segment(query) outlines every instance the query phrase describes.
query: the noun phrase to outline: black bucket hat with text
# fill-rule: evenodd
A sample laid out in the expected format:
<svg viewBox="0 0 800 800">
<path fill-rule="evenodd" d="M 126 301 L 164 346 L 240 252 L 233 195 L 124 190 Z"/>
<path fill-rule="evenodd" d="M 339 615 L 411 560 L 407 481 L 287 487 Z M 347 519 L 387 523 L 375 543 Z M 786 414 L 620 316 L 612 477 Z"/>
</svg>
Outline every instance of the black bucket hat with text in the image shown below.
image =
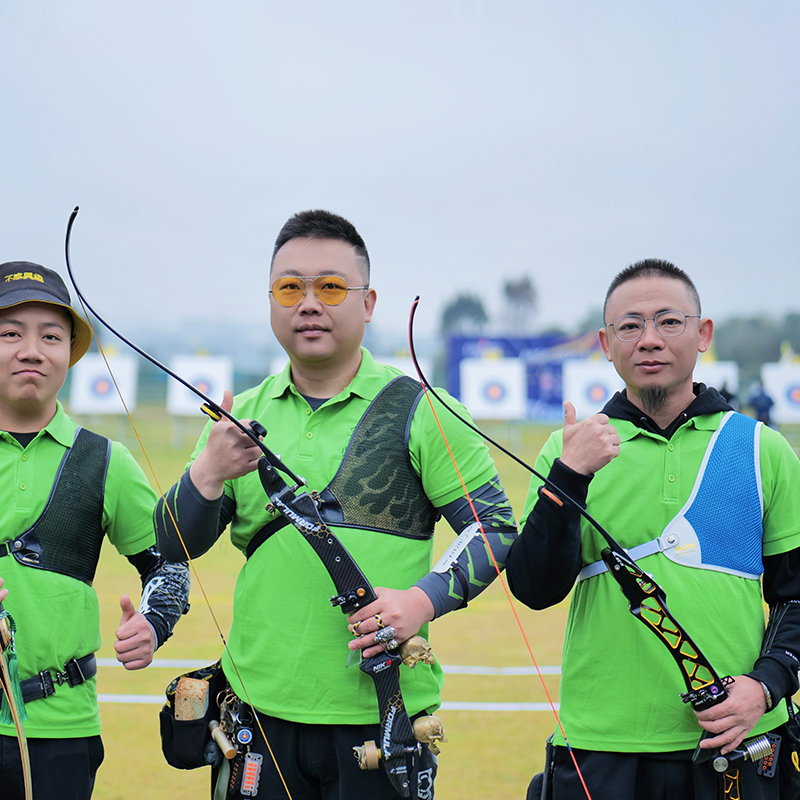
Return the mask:
<svg viewBox="0 0 800 800">
<path fill-rule="evenodd" d="M 25 261 L 14 261 L 0 264 L 0 310 L 29 302 L 42 302 L 62 307 L 69 313 L 73 322 L 70 358 L 69 367 L 73 366 L 86 352 L 91 344 L 92 334 L 90 326 L 71 306 L 69 293 L 61 277 L 54 271 L 34 263 Z"/>
</svg>

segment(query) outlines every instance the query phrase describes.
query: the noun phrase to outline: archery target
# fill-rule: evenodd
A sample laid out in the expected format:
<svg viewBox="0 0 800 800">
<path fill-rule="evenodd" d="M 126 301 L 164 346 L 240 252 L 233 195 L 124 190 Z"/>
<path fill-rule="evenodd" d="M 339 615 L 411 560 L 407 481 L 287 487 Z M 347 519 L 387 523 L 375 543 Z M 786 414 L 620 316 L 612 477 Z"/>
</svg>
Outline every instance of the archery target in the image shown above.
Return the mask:
<svg viewBox="0 0 800 800">
<path fill-rule="evenodd" d="M 767 394 L 771 396 L 775 404 L 771 411 L 771 419 L 776 423 L 800 423 L 800 363 L 788 362 L 790 363 L 776 363 L 763 365 L 761 371 L 762 383 Z"/>
<path fill-rule="evenodd" d="M 230 358 L 222 356 L 175 356 L 169 363 L 170 369 L 216 403 L 221 403 L 225 389 L 233 391 L 233 364 Z M 171 415 L 192 416 L 199 414 L 203 400 L 177 381 L 170 379 L 167 385 L 167 410 Z"/>
<path fill-rule="evenodd" d="M 599 412 L 615 393 L 623 388 L 623 383 L 610 363 L 604 359 L 566 359 L 562 366 L 562 382 L 563 400 L 572 402 L 575 407 L 577 418 L 581 419 Z"/>
<path fill-rule="evenodd" d="M 70 411 L 77 414 L 125 414 L 125 407 L 119 396 L 120 392 L 130 412 L 134 411 L 138 384 L 138 371 L 136 357 L 127 354 L 107 353 L 108 366 L 100 353 L 87 353 L 71 370 L 70 403 Z M 113 374 L 112 379 L 109 368 Z"/>
<path fill-rule="evenodd" d="M 517 420 L 526 418 L 526 366 L 524 360 L 517 358 L 464 358 L 460 363 L 461 400 L 475 419 L 498 419 Z"/>
<path fill-rule="evenodd" d="M 739 372 L 737 362 L 729 361 L 705 361 L 701 359 L 697 362 L 694 372 L 694 381 L 703 383 L 707 386 L 720 390 L 725 386 L 733 395 L 738 395 L 739 389 Z"/>
</svg>

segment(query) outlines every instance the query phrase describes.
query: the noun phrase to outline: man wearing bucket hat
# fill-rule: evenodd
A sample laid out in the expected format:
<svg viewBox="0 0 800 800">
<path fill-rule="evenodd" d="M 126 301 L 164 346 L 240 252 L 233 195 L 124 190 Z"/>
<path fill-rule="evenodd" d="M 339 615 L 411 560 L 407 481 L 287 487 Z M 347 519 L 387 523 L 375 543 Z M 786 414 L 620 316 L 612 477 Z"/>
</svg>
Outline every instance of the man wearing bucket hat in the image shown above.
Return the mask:
<svg viewBox="0 0 800 800">
<path fill-rule="evenodd" d="M 68 290 L 56 272 L 29 261 L 0 263 L 0 487 L 0 574 L 5 593 L 4 610 L 11 616 L 31 766 L 33 793 L 36 800 L 89 798 L 103 754 L 97 697 L 95 652 L 100 646 L 98 598 L 92 586 L 104 535 L 140 572 L 143 590 L 138 611 L 125 593 L 120 599 L 121 621 L 116 631 L 116 657 L 128 669 L 141 669 L 151 662 L 155 650 L 170 636 L 175 622 L 188 607 L 189 576 L 186 564 L 166 562 L 156 549 L 152 516 L 155 496 L 134 458 L 124 446 L 79 427 L 65 412 L 57 398 L 70 368 L 85 354 L 91 342 L 91 328 L 71 307 Z M 0 783 L 4 800 L 23 798 L 25 790 L 18 740 L 10 719 L 8 699 L 3 697 L 0 706 Z"/>
</svg>

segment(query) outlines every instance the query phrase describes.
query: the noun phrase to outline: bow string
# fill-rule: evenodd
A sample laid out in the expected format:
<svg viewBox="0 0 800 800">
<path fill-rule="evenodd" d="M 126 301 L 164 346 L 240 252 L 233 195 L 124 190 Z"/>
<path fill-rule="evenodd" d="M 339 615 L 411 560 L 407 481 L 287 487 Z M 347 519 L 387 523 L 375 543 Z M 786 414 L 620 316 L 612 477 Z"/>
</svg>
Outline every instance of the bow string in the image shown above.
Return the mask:
<svg viewBox="0 0 800 800">
<path fill-rule="evenodd" d="M 482 537 L 515 620 L 529 655 L 536 671 L 557 724 L 566 744 L 575 769 L 587 798 L 591 800 L 591 795 L 568 739 L 557 710 L 535 656 L 531 645 L 518 614 L 505 578 L 494 554 L 486 532 L 468 490 L 433 403 L 434 398 L 464 424 L 519 463 L 527 467 L 524 462 L 482 432 L 473 424 L 462 416 L 440 397 L 423 372 L 417 358 L 413 336 L 413 325 L 416 311 L 420 300 L 418 295 L 413 302 L 410 313 L 408 334 L 410 355 L 432 413 L 470 508 L 481 532 Z"/>
<path fill-rule="evenodd" d="M 434 415 L 436 415 L 430 395 L 461 422 L 540 480 L 544 484 L 540 492 L 557 505 L 568 503 L 601 535 L 606 544 L 600 555 L 628 601 L 630 612 L 655 634 L 667 649 L 681 673 L 686 689 L 680 698 L 699 711 L 722 702 L 728 695 L 726 688 L 733 680 L 728 676 L 721 678 L 696 644 L 667 608 L 665 591 L 652 577 L 645 573 L 606 529 L 576 500 L 522 459 L 488 435 L 459 413 L 440 397 L 423 373 L 416 356 L 413 338 L 413 323 L 419 300 L 416 296 L 411 308 L 409 323 L 409 347 L 412 360 Z M 536 669 L 586 795 L 591 800 L 591 796 L 571 748 L 558 713 L 547 689 L 498 564 L 492 554 L 492 560 Z M 458 468 L 441 425 L 438 425 L 457 473 Z M 709 755 L 698 747 L 693 760 L 698 761 Z M 491 555 L 491 547 L 481 525 L 484 541 Z M 704 731 L 702 739 L 712 735 Z M 462 487 L 466 494 L 466 488 L 461 478 Z M 480 523 L 473 507 L 476 520 Z"/>
<path fill-rule="evenodd" d="M 92 323 L 88 311 L 110 332 L 141 356 L 199 397 L 204 402 L 200 409 L 215 421 L 225 417 L 256 444 L 270 465 L 283 472 L 295 482 L 295 490 L 306 483 L 297 476 L 273 453 L 261 442 L 261 437 L 266 434 L 266 429 L 254 420 L 249 427 L 207 396 L 203 392 L 127 338 L 108 323 L 89 303 L 76 282 L 72 269 L 70 255 L 70 245 L 72 228 L 79 210 L 77 205 L 69 217 L 65 240 L 65 257 L 67 273 L 74 288 L 102 357 L 141 449 L 161 499 L 178 536 L 189 566 L 201 592 L 215 627 L 243 690 L 244 698 L 252 712 L 288 798 L 292 800 L 292 796 L 248 692 L 241 674 L 231 652 L 226 638 L 173 512 L 169 505 L 145 445 Z"/>
</svg>

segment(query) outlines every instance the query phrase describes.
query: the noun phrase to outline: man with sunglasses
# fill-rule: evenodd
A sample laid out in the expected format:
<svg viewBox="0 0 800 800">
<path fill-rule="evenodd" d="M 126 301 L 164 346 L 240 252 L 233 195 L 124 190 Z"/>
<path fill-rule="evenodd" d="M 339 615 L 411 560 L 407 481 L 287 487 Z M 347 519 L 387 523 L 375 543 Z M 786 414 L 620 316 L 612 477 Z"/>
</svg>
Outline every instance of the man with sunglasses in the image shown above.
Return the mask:
<svg viewBox="0 0 800 800">
<path fill-rule="evenodd" d="M 524 510 L 521 534 L 512 547 L 507 566 L 510 588 L 520 600 L 536 610 L 559 603 L 573 588 L 563 652 L 559 716 L 592 800 L 740 800 L 800 797 L 800 766 L 784 700 L 797 691 L 800 660 L 800 519 L 797 515 L 800 463 L 787 441 L 777 432 L 733 411 L 716 389 L 692 381 L 697 357 L 712 344 L 713 322 L 702 315 L 698 292 L 686 273 L 666 261 L 648 259 L 626 268 L 613 279 L 606 296 L 599 344 L 626 386 L 598 414 L 577 422 L 574 406 L 565 401 L 564 427 L 552 435 L 538 456 L 537 469 L 585 508 L 665 591 L 669 608 L 720 676 L 733 676 L 724 701 L 697 712 L 679 699 L 686 686 L 663 642 L 629 613 L 625 597 L 600 556 L 606 542 L 575 508 L 534 478 Z M 559 730 L 548 742 L 545 771 L 531 781 L 530 800 L 580 800 L 587 795 Z M 776 752 L 741 759 L 742 743 L 767 732 Z M 727 754 L 730 761 L 692 757 L 703 732 L 702 752 Z M 761 585 L 771 613 L 765 633 Z M 656 612 L 644 610 L 643 617 L 656 624 Z"/>
<path fill-rule="evenodd" d="M 369 256 L 361 236 L 349 221 L 325 211 L 306 211 L 289 218 L 276 239 L 270 273 L 270 319 L 275 336 L 290 358 L 286 369 L 233 399 L 227 392 L 222 406 L 240 419 L 256 419 L 267 427 L 264 443 L 323 500 L 326 521 L 375 588 L 378 599 L 346 618 L 329 604 L 333 584 L 319 557 L 297 531 L 265 507 L 266 496 L 255 470 L 262 451 L 227 419 L 209 424 L 196 447 L 190 468 L 166 497 L 193 557 L 206 551 L 230 522 L 232 542 L 248 556 L 237 582 L 229 647 L 221 662 L 234 694 L 259 712 L 251 726 L 254 740 L 217 776 L 217 797 L 240 798 L 243 794 L 241 762 L 250 750 L 261 756 L 258 798 L 388 800 L 398 797 L 382 766 L 375 770 L 360 770 L 352 748 L 368 740 L 381 741 L 374 682 L 358 668 L 358 653 L 374 656 L 394 649 L 417 633 L 426 636 L 429 621 L 465 605 L 497 576 L 480 529 L 500 566 L 517 530 L 489 452 L 478 436 L 448 413 L 438 416 L 481 521 L 476 522 L 421 385 L 391 367 L 377 363 L 362 345 L 365 326 L 372 318 L 377 296 L 370 284 Z M 402 699 L 411 718 L 431 713 L 440 703 L 442 672 L 439 662 L 399 668 Z M 435 754 L 424 744 L 410 798 L 434 798 Z M 444 558 L 431 569 L 433 525 L 442 515 L 459 536 Z M 169 554 L 181 548 L 171 519 L 161 508 L 158 517 L 158 539 Z"/>
</svg>

